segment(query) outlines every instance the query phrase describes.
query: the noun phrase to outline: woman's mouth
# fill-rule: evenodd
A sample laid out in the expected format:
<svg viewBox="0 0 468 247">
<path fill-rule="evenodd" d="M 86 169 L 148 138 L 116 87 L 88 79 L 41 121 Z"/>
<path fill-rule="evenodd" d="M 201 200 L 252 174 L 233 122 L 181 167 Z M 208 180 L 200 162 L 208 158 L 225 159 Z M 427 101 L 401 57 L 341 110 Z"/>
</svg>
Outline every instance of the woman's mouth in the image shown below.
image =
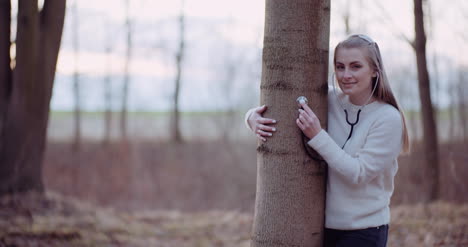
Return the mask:
<svg viewBox="0 0 468 247">
<path fill-rule="evenodd" d="M 356 82 L 342 82 L 342 84 L 341 82 L 342 86 L 346 87 L 350 87 L 358 83 Z"/>
</svg>

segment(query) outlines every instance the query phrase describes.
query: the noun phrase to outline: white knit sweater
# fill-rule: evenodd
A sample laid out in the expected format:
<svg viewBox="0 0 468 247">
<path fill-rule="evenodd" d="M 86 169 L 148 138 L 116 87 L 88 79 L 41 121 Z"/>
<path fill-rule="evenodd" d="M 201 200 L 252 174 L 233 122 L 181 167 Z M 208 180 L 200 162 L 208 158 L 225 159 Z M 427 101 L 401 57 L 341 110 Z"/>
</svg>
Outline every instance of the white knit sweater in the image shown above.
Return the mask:
<svg viewBox="0 0 468 247">
<path fill-rule="evenodd" d="M 362 229 L 390 223 L 390 212 L 389 208 L 390 198 L 394 189 L 394 177 L 398 168 L 397 158 L 402 149 L 402 119 L 398 110 L 389 104 L 376 101 L 365 106 L 360 114 L 359 122 L 355 125 L 352 136 L 343 149 L 340 149 L 347 139 L 351 127 L 346 121 L 345 114 L 338 101 L 338 97 L 343 101 L 343 106 L 348 112 L 350 122 L 354 124 L 358 110 L 362 106 L 357 106 L 350 103 L 347 96 L 341 93 L 336 96 L 331 90 L 328 95 L 328 134 L 324 129 L 307 143 L 321 154 L 328 164 L 328 173 L 326 203 L 326 227 L 334 229 Z"/>
<path fill-rule="evenodd" d="M 345 114 L 338 101 L 337 96 L 341 99 L 344 107 L 348 112 L 350 122 L 354 124 L 358 110 L 361 106 L 354 105 L 349 102 L 348 97 L 338 92 L 338 96 L 329 90 L 328 103 L 329 107 L 328 118 L 328 132 L 323 130 L 307 143 L 321 154 L 328 164 L 328 174 L 326 200 L 326 218 L 325 227 L 334 229 L 351 230 L 378 226 L 390 223 L 390 212 L 389 208 L 390 198 L 394 189 L 394 177 L 398 168 L 397 158 L 402 149 L 402 119 L 398 110 L 389 104 L 376 101 L 365 106 L 360 114 L 359 122 L 355 125 L 352 136 L 343 149 L 340 147 L 345 143 L 351 127 L 347 124 Z M 246 119 L 253 112 L 251 110 L 246 113 Z"/>
</svg>

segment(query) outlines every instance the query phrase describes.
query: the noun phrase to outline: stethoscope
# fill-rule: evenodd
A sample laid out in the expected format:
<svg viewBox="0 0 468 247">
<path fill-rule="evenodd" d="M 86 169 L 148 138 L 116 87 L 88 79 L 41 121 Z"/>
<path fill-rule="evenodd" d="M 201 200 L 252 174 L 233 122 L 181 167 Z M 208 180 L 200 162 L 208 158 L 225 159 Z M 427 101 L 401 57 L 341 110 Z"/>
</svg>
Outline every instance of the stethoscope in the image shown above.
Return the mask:
<svg viewBox="0 0 468 247">
<path fill-rule="evenodd" d="M 377 73 L 377 77 L 376 82 L 372 91 L 369 97 L 366 102 L 363 106 L 359 108 L 356 116 L 356 120 L 353 122 L 350 121 L 348 116 L 348 112 L 343 105 L 343 104 L 340 98 L 336 92 L 335 81 L 335 73 L 333 72 L 331 76 L 332 76 L 331 81 L 333 87 L 333 91 L 335 95 L 338 100 L 340 106 L 343 110 L 345 114 L 347 124 L 351 126 L 350 131 L 348 136 L 341 148 L 344 149 L 345 146 L 352 136 L 355 125 L 359 122 L 360 114 L 363 108 L 365 107 L 372 97 L 377 87 L 377 85 L 379 81 L 379 73 Z"/>
<path fill-rule="evenodd" d="M 359 122 L 360 117 L 360 113 L 361 113 L 363 108 L 365 107 L 372 97 L 376 89 L 377 85 L 379 81 L 379 75 L 377 72 L 377 77 L 376 82 L 372 91 L 370 95 L 365 104 L 361 107 L 359 109 L 356 116 L 356 120 L 352 123 L 349 119 L 347 108 L 346 110 L 341 100 L 338 96 L 336 92 L 335 81 L 335 74 L 333 71 L 332 75 L 332 79 L 331 81 L 333 88 L 334 93 L 339 103 L 345 114 L 347 124 L 351 126 L 351 128 L 348 136 L 341 148 L 344 149 L 345 146 L 352 136 L 355 125 Z M 307 142 L 305 135 L 302 135 L 304 147 L 308 155 L 313 159 L 317 161 L 324 161 L 324 160 L 315 150 L 308 148 L 310 147 L 306 144 Z M 296 101 L 300 107 L 301 102 L 302 103 L 307 103 L 307 98 L 303 96 L 299 96 Z"/>
</svg>

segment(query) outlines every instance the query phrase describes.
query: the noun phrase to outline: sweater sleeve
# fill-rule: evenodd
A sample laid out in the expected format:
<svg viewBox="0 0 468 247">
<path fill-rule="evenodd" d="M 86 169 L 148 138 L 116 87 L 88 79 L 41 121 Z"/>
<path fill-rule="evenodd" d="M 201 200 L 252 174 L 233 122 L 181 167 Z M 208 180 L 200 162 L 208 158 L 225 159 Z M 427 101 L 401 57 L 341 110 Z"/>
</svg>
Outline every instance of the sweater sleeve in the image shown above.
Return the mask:
<svg viewBox="0 0 468 247">
<path fill-rule="evenodd" d="M 246 113 L 244 118 L 244 122 L 247 128 L 252 131 L 252 130 L 248 123 L 248 119 L 252 113 L 255 109 L 256 108 L 253 108 L 249 109 Z"/>
<path fill-rule="evenodd" d="M 351 183 L 356 184 L 367 183 L 377 176 L 390 164 L 396 159 L 401 151 L 402 143 L 402 124 L 401 117 L 397 111 L 398 115 L 392 114 L 385 114 L 371 126 L 363 146 L 356 154 L 351 155 L 342 150 L 328 134 L 325 130 L 322 130 L 307 143 L 323 156 L 327 162 L 329 167 L 339 173 Z"/>
</svg>

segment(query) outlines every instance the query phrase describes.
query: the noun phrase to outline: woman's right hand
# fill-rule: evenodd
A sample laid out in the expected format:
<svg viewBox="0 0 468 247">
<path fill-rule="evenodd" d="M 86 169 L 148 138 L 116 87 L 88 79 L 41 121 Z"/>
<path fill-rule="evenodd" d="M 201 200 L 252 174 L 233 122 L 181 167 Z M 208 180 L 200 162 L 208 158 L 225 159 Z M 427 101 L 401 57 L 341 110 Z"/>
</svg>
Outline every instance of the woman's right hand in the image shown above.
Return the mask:
<svg viewBox="0 0 468 247">
<path fill-rule="evenodd" d="M 266 105 L 265 105 L 258 107 L 253 110 L 247 120 L 247 122 L 251 130 L 256 134 L 257 138 L 265 142 L 267 137 L 271 137 L 276 130 L 276 128 L 274 127 L 269 126 L 277 122 L 275 119 L 265 118 L 262 115 L 267 109 Z"/>
</svg>

